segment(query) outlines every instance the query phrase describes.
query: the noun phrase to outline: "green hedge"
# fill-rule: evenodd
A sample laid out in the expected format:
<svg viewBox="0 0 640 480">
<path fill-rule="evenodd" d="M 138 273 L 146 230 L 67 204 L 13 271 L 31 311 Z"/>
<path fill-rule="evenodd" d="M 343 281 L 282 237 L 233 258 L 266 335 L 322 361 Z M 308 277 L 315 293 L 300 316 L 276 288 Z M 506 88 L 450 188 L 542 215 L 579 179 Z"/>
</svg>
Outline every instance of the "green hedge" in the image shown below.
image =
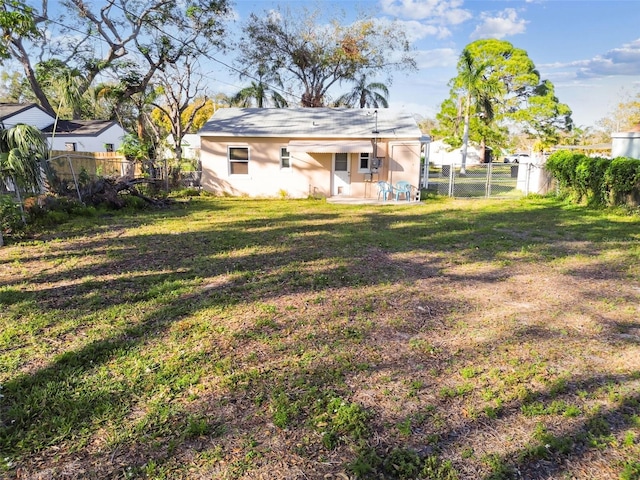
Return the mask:
<svg viewBox="0 0 640 480">
<path fill-rule="evenodd" d="M 547 171 L 552 174 L 559 184 L 562 190 L 572 195 L 577 202 L 585 201 L 592 205 L 621 205 L 628 204 L 637 206 L 640 201 L 640 160 L 636 159 L 620 157 L 611 160 L 599 157 L 593 158 L 580 153 L 575 153 L 568 151 L 557 151 L 550 156 L 546 164 Z"/>
</svg>

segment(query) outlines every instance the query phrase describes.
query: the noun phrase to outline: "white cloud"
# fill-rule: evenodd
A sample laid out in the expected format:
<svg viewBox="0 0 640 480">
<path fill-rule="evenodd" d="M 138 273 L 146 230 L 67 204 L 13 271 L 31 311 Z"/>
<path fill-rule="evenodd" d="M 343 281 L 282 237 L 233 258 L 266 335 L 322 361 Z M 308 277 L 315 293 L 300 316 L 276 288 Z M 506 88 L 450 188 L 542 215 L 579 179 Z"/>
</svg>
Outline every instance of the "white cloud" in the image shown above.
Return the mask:
<svg viewBox="0 0 640 480">
<path fill-rule="evenodd" d="M 422 50 L 415 52 L 415 57 L 419 69 L 456 67 L 459 56 L 459 52 L 451 48 L 440 48 L 442 49 Z"/>
<path fill-rule="evenodd" d="M 576 74 L 580 77 L 609 76 L 625 76 L 640 75 L 640 38 L 619 48 L 613 49 L 601 56 L 597 56 L 590 60 L 582 62 L 582 66 Z"/>
<path fill-rule="evenodd" d="M 418 20 L 428 20 L 433 22 L 437 22 L 449 25 L 457 25 L 471 18 L 471 13 L 467 10 L 460 8 L 463 3 L 463 0 L 381 0 L 380 3 L 383 13 L 397 17 Z"/>
<path fill-rule="evenodd" d="M 435 37 L 439 39 L 447 38 L 451 36 L 451 31 L 443 26 L 430 25 L 414 20 L 396 20 L 393 24 L 396 28 L 400 28 L 404 33 L 408 41 L 412 43 L 427 37 Z M 387 19 L 377 19 L 376 22 L 387 27 L 392 25 Z"/>
<path fill-rule="evenodd" d="M 524 33 L 528 22 L 519 18 L 515 9 L 509 8 L 501 12 L 495 16 L 491 16 L 487 13 L 481 13 L 481 22 L 471 35 L 471 39 L 488 38 L 494 38 L 501 39 L 507 36 Z"/>
<path fill-rule="evenodd" d="M 591 78 L 609 76 L 631 76 L 640 75 L 640 38 L 619 48 L 613 49 L 602 55 L 598 55 L 590 59 L 581 60 L 577 60 L 570 62 L 558 62 L 538 65 L 541 71 L 558 70 L 564 70 L 563 75 L 575 78 Z M 559 76 L 558 72 L 553 75 Z"/>
</svg>

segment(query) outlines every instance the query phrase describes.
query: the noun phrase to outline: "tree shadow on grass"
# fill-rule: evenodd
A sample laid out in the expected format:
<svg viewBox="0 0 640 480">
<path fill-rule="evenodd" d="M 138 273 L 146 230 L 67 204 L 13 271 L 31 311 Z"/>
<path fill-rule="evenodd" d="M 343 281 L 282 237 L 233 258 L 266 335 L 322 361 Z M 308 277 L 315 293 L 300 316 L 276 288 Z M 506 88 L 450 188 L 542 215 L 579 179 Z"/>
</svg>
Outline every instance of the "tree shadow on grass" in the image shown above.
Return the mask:
<svg viewBox="0 0 640 480">
<path fill-rule="evenodd" d="M 557 228 L 573 217 L 551 208 L 555 215 L 543 225 L 532 223 L 535 215 L 515 212 L 505 219 L 503 214 L 444 213 L 430 214 L 363 210 L 356 220 L 344 220 L 340 214 L 270 214 L 238 221 L 231 218 L 214 227 L 171 235 L 138 235 L 106 240 L 95 238 L 72 244 L 65 254 L 93 256 L 110 247 L 111 253 L 98 264 L 90 263 L 36 273 L 32 281 L 40 288 L 28 293 L 18 288 L 23 280 L 7 283 L 2 293 L 8 307 L 30 300 L 43 312 L 67 311 L 71 315 L 95 316 L 127 301 L 147 309 L 132 325 L 122 326 L 73 350 L 63 352 L 44 368 L 35 368 L 4 383 L 2 451 L 25 457 L 46 446 L 74 445 L 74 438 L 99 430 L 101 423 L 118 422 L 135 412 L 142 391 L 145 398 L 163 397 L 166 388 L 174 396 L 182 396 L 199 376 L 198 372 L 179 372 L 181 367 L 145 364 L 144 347 L 164 340 L 171 326 L 210 310 L 258 302 L 266 304 L 285 295 L 330 296 L 342 288 L 354 295 L 361 288 L 394 285 L 404 286 L 440 277 L 440 281 L 494 283 L 509 277 L 509 270 L 460 276 L 446 272 L 452 255 L 467 263 L 491 260 L 518 249 L 523 238 L 491 230 L 508 222 L 511 231 L 524 231 L 533 224 L 542 232 L 532 244 L 538 249 L 534 259 L 579 252 L 586 254 L 604 248 L 587 242 L 601 229 L 614 237 L 625 239 L 629 227 L 604 224 L 580 229 L 572 227 L 562 236 L 544 233 L 544 228 Z M 178 432 L 197 437 L 199 411 L 167 410 L 161 403 L 149 402 L 137 428 L 157 429 L 158 438 L 184 439 Z M 369 331 L 361 327 L 321 336 L 323 342 L 363 341 Z M 267 324 L 247 328 L 238 340 L 244 344 L 261 340 L 263 335 L 277 335 L 280 330 Z M 117 382 L 108 381 L 110 364 L 142 363 Z M 232 376 L 232 367 L 214 357 L 204 361 L 204 369 L 220 369 L 242 384 L 244 377 Z M 526 337 L 550 334 L 537 326 L 513 334 Z M 96 303 L 86 305 L 87 293 L 106 291 Z M 576 236 L 575 247 L 555 246 L 554 241 L 565 242 L 567 235 Z M 143 433 L 133 431 L 129 445 L 146 441 Z M 238 389 L 231 397 L 238 404 L 249 402 Z M 323 387 L 343 389 L 335 379 L 322 382 Z M 182 449 L 166 450 L 164 458 L 171 459 Z M 58 253 L 49 253 L 42 257 L 54 262 Z M 214 426 L 209 435 L 218 438 L 222 433 Z M 443 311 L 456 308 L 442 299 Z M 418 262 L 406 257 L 418 251 Z M 272 383 L 261 392 L 268 396 Z M 621 263 L 616 269 L 624 272 L 626 265 Z M 428 292 L 438 300 L 438 291 Z M 315 375 L 299 371 L 299 376 Z"/>
</svg>

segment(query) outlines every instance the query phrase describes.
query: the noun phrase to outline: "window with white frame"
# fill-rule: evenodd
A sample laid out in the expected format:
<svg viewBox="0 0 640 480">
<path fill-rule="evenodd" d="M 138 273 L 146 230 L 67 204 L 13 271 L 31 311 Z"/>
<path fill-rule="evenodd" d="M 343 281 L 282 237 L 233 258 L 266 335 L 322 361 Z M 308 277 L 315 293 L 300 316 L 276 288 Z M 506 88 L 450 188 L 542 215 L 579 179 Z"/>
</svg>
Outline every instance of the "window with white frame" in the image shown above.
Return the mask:
<svg viewBox="0 0 640 480">
<path fill-rule="evenodd" d="M 249 147 L 229 147 L 228 150 L 229 172 L 232 175 L 247 175 L 249 167 Z"/>
<path fill-rule="evenodd" d="M 280 151 L 280 165 L 281 169 L 286 169 L 291 168 L 291 162 L 290 153 L 287 149 L 286 147 L 282 147 Z"/>
<path fill-rule="evenodd" d="M 105 151 L 108 152 L 114 152 L 114 144 L 112 143 L 105 143 Z"/>
<path fill-rule="evenodd" d="M 363 172 L 370 173 L 370 153 L 361 152 L 359 156 L 359 160 L 358 167 L 359 172 Z"/>
<path fill-rule="evenodd" d="M 75 142 L 65 142 L 64 147 L 65 145 L 65 151 L 77 151 L 77 146 Z"/>
</svg>

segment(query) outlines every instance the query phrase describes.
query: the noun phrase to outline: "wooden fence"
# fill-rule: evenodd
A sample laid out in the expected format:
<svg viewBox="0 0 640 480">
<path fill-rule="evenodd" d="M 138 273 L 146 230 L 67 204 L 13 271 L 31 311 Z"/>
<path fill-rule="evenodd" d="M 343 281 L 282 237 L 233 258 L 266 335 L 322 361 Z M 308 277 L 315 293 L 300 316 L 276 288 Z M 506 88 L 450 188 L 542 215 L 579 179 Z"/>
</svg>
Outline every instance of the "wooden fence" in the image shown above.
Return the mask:
<svg viewBox="0 0 640 480">
<path fill-rule="evenodd" d="M 115 152 L 77 152 L 61 151 L 51 150 L 49 164 L 60 179 L 70 179 L 82 175 L 87 175 L 91 178 L 110 176 L 138 176 L 142 174 L 141 164 L 128 161 L 123 155 Z"/>
</svg>

